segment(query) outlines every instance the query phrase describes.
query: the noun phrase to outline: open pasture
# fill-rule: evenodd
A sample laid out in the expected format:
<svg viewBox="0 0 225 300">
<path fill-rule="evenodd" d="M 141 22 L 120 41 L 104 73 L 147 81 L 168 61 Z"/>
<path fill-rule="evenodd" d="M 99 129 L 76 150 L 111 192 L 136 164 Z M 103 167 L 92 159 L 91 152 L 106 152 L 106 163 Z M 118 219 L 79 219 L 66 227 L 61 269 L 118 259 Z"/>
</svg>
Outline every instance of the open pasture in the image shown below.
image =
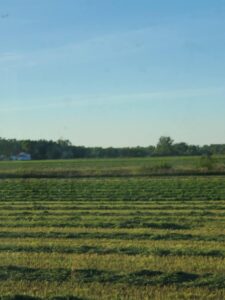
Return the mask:
<svg viewBox="0 0 225 300">
<path fill-rule="evenodd" d="M 37 179 L 4 178 L 0 180 L 0 293 L 3 298 L 8 295 L 10 299 L 16 299 L 16 295 L 28 295 L 38 299 L 57 299 L 56 296 L 63 296 L 59 299 L 210 299 L 225 299 L 225 176 L 153 177 L 132 177 L 120 178 L 53 178 Z"/>
<path fill-rule="evenodd" d="M 209 159 L 197 156 L 187 157 L 156 157 L 136 158 L 92 159 L 54 160 L 28 161 L 26 163 L 19 161 L 0 161 L 0 178 L 76 178 L 99 177 L 103 178 L 108 177 L 125 177 L 148 176 L 157 175 L 161 176 L 170 175 L 205 175 L 209 174 L 218 175 L 225 174 L 225 155 L 215 155 Z"/>
</svg>

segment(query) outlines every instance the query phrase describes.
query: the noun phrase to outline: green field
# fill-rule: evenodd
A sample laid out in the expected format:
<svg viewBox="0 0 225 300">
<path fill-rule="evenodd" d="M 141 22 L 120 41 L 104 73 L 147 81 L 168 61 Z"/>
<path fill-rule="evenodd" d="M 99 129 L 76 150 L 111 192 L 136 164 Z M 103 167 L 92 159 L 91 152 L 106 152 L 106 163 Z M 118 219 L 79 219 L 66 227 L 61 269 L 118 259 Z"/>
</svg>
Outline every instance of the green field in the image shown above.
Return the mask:
<svg viewBox="0 0 225 300">
<path fill-rule="evenodd" d="M 164 172 L 162 167 L 158 175 L 142 173 L 147 170 L 159 170 L 159 166 L 172 165 L 173 170 L 192 170 L 198 167 L 199 158 L 150 158 L 144 159 L 88 160 L 28 162 L 0 162 L 0 276 L 0 299 L 22 299 L 20 295 L 28 295 L 38 299 L 137 299 L 225 299 L 225 176 L 221 174 L 206 176 L 173 176 Z M 221 166 L 224 164 L 224 157 L 216 157 L 216 163 Z"/>
<path fill-rule="evenodd" d="M 25 162 L 15 161 L 14 162 L 0 161 L 0 178 L 59 178 L 104 177 L 126 177 L 149 176 L 182 175 L 225 175 L 225 156 L 214 156 L 209 160 L 202 157 L 163 157 L 134 158 L 100 159 L 88 159 L 66 160 L 57 160 L 47 161 L 49 160 Z"/>
</svg>

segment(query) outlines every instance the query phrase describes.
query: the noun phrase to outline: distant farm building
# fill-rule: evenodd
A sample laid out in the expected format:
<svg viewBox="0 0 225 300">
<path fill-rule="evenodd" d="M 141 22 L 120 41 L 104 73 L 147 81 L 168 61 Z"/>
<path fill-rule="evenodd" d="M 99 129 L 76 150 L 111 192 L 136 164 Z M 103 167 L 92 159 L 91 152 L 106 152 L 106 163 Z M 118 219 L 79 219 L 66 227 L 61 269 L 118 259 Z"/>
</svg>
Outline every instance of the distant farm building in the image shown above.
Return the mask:
<svg viewBox="0 0 225 300">
<path fill-rule="evenodd" d="M 19 155 L 17 157 L 18 160 L 22 161 L 26 161 L 31 160 L 31 155 L 27 153 L 23 152 L 19 153 Z"/>
<path fill-rule="evenodd" d="M 31 160 L 31 155 L 27 153 L 23 152 L 20 153 L 16 156 L 12 156 L 11 159 L 14 160 L 23 161 L 27 161 Z"/>
</svg>

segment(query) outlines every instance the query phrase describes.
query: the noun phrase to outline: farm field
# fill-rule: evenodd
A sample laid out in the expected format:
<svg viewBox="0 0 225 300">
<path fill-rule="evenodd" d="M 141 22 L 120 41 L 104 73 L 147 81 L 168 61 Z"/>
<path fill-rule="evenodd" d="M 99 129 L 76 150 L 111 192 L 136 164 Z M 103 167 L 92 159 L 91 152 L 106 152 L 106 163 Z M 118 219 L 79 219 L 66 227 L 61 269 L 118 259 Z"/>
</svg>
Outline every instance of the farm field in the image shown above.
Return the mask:
<svg viewBox="0 0 225 300">
<path fill-rule="evenodd" d="M 19 295 L 25 295 L 38 299 L 136 299 L 225 299 L 225 176 L 143 176 L 107 177 L 55 178 L 55 176 L 44 178 L 2 178 L 0 182 L 0 295 L 5 299 L 19 299 Z M 63 170 L 63 162 L 39 162 L 19 163 L 20 171 L 34 167 L 32 172 L 39 174 L 50 167 Z M 119 168 L 119 160 L 100 161 L 84 161 L 88 170 L 94 170 L 94 164 L 102 170 L 105 164 L 113 168 Z M 11 169 L 15 174 L 17 163 L 2 162 L 0 166 L 0 174 Z M 144 160 L 124 161 L 127 168 L 144 167 Z M 64 170 L 71 168 L 67 161 Z M 76 163 L 82 165 L 81 161 Z"/>
<path fill-rule="evenodd" d="M 162 157 L 133 158 L 97 159 L 87 159 L 65 160 L 53 160 L 33 161 L 24 163 L 19 161 L 7 162 L 9 161 L 0 161 L 0 178 L 58 178 L 103 177 L 130 177 L 156 175 L 164 176 L 165 175 L 205 175 L 209 174 L 218 175 L 225 174 L 225 156 L 223 155 L 213 156 L 209 161 L 201 157 Z"/>
</svg>

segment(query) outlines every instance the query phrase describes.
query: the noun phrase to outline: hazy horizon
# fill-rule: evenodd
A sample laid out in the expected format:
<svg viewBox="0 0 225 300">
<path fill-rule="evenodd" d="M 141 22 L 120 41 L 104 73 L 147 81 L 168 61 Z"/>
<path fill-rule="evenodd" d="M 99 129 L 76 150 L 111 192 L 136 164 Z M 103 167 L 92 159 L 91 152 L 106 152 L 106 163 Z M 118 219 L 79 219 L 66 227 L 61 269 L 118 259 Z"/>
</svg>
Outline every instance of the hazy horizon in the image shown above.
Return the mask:
<svg viewBox="0 0 225 300">
<path fill-rule="evenodd" d="M 225 27 L 225 2 L 218 0 L 213 1 L 205 0 L 194 1 L 166 0 L 155 1 L 147 0 L 134 1 L 104 0 L 53 0 L 32 2 L 28 0 L 2 0 L 0 7 L 0 34 L 3 41 L 0 46 L 0 136 L 5 138 L 28 139 L 69 139 L 74 145 L 114 147 L 155 145 L 160 136 L 170 136 L 177 142 L 200 145 L 225 143 L 225 41 L 224 37 Z"/>
<path fill-rule="evenodd" d="M 131 147 L 129 148 L 138 147 L 152 147 L 150 146 L 156 147 L 161 137 L 169 137 L 167 136 L 162 136 L 158 138 L 158 139 L 154 144 L 138 145 L 131 145 L 133 146 L 126 145 L 120 146 L 110 145 L 106 146 L 96 145 L 89 145 L 79 144 L 75 144 L 68 139 L 65 139 L 62 137 L 58 139 L 47 139 L 43 138 L 37 139 L 30 138 L 18 139 L 15 140 L 19 141 L 28 140 L 36 142 L 42 140 L 46 141 L 50 141 L 57 142 L 61 140 L 68 141 L 72 144 L 72 146 L 90 147 L 94 147 L 111 148 L 109 147 L 118 148 L 124 148 Z M 173 142 L 173 144 L 185 143 L 190 146 L 196 146 L 203 147 L 201 146 L 220 145 L 225 145 L 225 143 L 221 143 L 215 144 L 216 143 L 200 144 L 192 144 L 187 142 L 183 140 L 177 141 L 179 140 L 174 140 L 170 135 L 169 138 L 171 138 Z M 12 137 L 4 137 L 0 136 L 0 139 L 7 140 L 12 140 L 16 138 Z"/>
</svg>

